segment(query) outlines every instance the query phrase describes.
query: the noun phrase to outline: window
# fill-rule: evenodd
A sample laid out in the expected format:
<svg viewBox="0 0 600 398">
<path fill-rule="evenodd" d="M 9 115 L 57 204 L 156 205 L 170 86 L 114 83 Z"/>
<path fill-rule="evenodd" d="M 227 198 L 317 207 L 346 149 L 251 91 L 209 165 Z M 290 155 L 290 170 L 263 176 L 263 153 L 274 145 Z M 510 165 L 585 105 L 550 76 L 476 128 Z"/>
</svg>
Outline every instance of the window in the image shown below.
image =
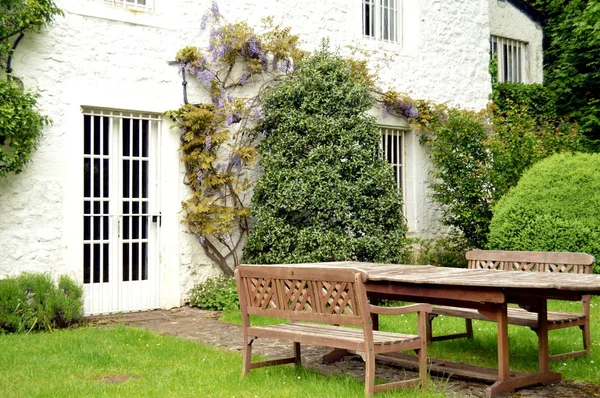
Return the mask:
<svg viewBox="0 0 600 398">
<path fill-rule="evenodd" d="M 105 3 L 115 6 L 124 8 L 137 10 L 150 12 L 153 11 L 153 0 L 104 0 Z"/>
<path fill-rule="evenodd" d="M 499 82 L 527 83 L 526 73 L 527 73 L 526 63 L 527 57 L 527 43 L 520 41 L 495 36 L 491 36 L 490 45 L 492 59 L 496 59 L 498 74 L 497 78 Z"/>
<path fill-rule="evenodd" d="M 401 190 L 404 197 L 404 170 L 403 166 L 404 160 L 404 130 L 385 127 L 381 129 L 382 133 L 382 148 L 384 157 L 393 168 L 397 188 Z M 405 209 L 402 210 L 406 214 Z"/>
<path fill-rule="evenodd" d="M 362 19 L 362 32 L 364 37 L 393 42 L 398 42 L 398 12 L 400 0 L 363 0 Z"/>
</svg>

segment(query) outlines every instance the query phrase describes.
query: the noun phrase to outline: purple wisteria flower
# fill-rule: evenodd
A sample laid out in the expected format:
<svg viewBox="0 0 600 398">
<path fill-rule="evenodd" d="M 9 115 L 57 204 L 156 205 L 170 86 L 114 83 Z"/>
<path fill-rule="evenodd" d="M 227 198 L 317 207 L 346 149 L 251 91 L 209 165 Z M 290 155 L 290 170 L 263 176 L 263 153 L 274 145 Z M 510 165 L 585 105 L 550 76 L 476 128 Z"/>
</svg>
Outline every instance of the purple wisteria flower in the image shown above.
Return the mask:
<svg viewBox="0 0 600 398">
<path fill-rule="evenodd" d="M 206 136 L 205 140 L 205 144 L 206 150 L 210 150 L 212 146 L 212 141 L 211 136 Z"/>
<path fill-rule="evenodd" d="M 215 78 L 215 73 L 209 69 L 205 69 L 203 70 L 197 74 L 197 78 L 198 82 L 203 84 L 206 88 L 209 88 L 213 79 Z"/>
<path fill-rule="evenodd" d="M 384 106 L 382 108 L 382 117 L 384 120 L 387 116 L 389 109 L 388 111 L 388 106 L 384 104 Z"/>
<path fill-rule="evenodd" d="M 278 69 L 278 63 L 279 61 L 277 57 L 273 57 L 272 68 L 273 71 L 277 71 Z"/>
<path fill-rule="evenodd" d="M 202 171 L 198 171 L 197 176 L 196 175 L 198 183 L 200 183 L 200 185 L 203 181 L 203 175 Z"/>
<path fill-rule="evenodd" d="M 203 236 L 200 236 L 199 240 L 202 246 L 203 244 L 204 246 L 204 244 L 206 240 L 207 239 Z"/>
<path fill-rule="evenodd" d="M 195 75 L 198 71 L 198 67 L 191 64 L 192 63 L 188 63 L 184 65 L 184 69 L 186 73 L 187 73 L 190 75 Z"/>
<path fill-rule="evenodd" d="M 227 96 L 227 100 L 230 104 L 233 100 L 233 97 L 230 95 Z"/>
<path fill-rule="evenodd" d="M 225 236 L 225 242 L 227 245 L 231 245 L 232 242 L 231 237 L 229 233 L 228 232 Z"/>
<path fill-rule="evenodd" d="M 253 111 L 254 115 L 254 117 L 258 119 L 262 119 L 263 117 L 261 110 L 259 108 L 255 108 Z"/>
<path fill-rule="evenodd" d="M 216 107 L 219 108 L 223 108 L 224 106 L 224 101 L 222 97 L 218 96 L 217 97 L 213 99 L 213 103 L 214 102 Z"/>
<path fill-rule="evenodd" d="M 418 109 L 412 106 L 411 106 L 406 109 L 403 110 L 405 115 L 406 116 L 410 118 L 416 118 L 419 116 L 419 112 Z"/>
<path fill-rule="evenodd" d="M 280 64 L 280 70 L 282 73 L 286 73 L 288 71 L 289 67 L 289 61 L 287 60 L 282 60 Z"/>
<path fill-rule="evenodd" d="M 229 113 L 227 114 L 226 123 L 229 127 L 231 124 L 238 123 L 241 119 L 240 115 L 234 112 L 233 113 Z"/>
<path fill-rule="evenodd" d="M 215 14 L 219 14 L 219 9 L 218 5 L 216 1 L 213 1 L 212 6 L 211 8 L 213 13 Z"/>
<path fill-rule="evenodd" d="M 201 20 L 201 24 L 200 26 L 201 30 L 204 30 L 206 28 L 209 16 L 209 14 L 207 13 L 205 13 L 202 18 Z"/>
<path fill-rule="evenodd" d="M 240 79 L 240 85 L 243 86 L 245 85 L 247 81 L 248 75 L 245 71 L 241 76 Z"/>
</svg>

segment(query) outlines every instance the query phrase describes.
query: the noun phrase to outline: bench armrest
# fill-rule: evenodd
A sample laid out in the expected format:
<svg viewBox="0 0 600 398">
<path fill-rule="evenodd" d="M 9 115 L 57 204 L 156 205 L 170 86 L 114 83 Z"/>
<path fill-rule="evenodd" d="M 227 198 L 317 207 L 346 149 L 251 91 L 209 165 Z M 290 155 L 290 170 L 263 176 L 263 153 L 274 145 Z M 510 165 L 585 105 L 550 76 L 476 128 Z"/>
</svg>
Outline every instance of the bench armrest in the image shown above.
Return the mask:
<svg viewBox="0 0 600 398">
<path fill-rule="evenodd" d="M 422 304 L 415 304 L 399 307 L 383 307 L 369 304 L 369 311 L 374 314 L 387 315 L 398 315 L 422 311 L 428 313 L 432 312 L 432 306 L 429 304 L 420 303 Z"/>
</svg>

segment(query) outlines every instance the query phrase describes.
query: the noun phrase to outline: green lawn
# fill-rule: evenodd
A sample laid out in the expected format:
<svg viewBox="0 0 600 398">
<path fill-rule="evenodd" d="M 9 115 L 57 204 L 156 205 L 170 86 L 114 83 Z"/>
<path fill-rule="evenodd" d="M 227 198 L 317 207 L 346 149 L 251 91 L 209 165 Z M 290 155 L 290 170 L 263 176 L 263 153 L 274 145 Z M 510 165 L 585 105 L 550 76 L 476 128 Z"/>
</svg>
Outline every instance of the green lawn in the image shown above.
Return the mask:
<svg viewBox="0 0 600 398">
<path fill-rule="evenodd" d="M 495 322 L 473 321 L 474 340 L 459 339 L 435 342 L 427 353 L 432 357 L 476 365 L 497 368 L 497 331 Z M 600 297 L 593 297 L 591 305 L 591 327 L 592 355 L 555 362 L 551 362 L 550 369 L 562 373 L 564 379 L 600 383 Z M 509 352 L 511 371 L 537 371 L 537 335 L 528 328 L 510 325 L 509 330 Z M 553 354 L 582 349 L 582 335 L 578 327 L 549 331 L 550 353 Z M 380 325 L 382 330 L 410 333 L 417 333 L 416 314 L 401 316 L 381 316 Z M 461 332 L 465 331 L 465 320 L 449 317 L 438 317 L 433 324 L 434 335 Z M 575 312 L 581 311 L 581 304 L 577 302 L 551 301 L 548 309 Z M 223 314 L 222 320 L 233 323 L 241 323 L 240 311 L 228 311 Z M 271 323 L 277 320 L 252 318 L 258 323 Z"/>
<path fill-rule="evenodd" d="M 178 338 L 158 335 L 138 329 L 125 327 L 107 328 L 83 328 L 58 331 L 52 333 L 0 335 L 0 397 L 68 397 L 72 396 L 145 397 L 262 397 L 363 397 L 363 382 L 350 377 L 338 376 L 325 376 L 303 368 L 297 369 L 292 365 L 265 368 L 252 371 L 248 377 L 241 377 L 241 354 L 223 351 Z M 417 390 L 409 389 L 377 394 L 378 397 L 443 397 L 442 392 L 423 394 Z"/>
</svg>

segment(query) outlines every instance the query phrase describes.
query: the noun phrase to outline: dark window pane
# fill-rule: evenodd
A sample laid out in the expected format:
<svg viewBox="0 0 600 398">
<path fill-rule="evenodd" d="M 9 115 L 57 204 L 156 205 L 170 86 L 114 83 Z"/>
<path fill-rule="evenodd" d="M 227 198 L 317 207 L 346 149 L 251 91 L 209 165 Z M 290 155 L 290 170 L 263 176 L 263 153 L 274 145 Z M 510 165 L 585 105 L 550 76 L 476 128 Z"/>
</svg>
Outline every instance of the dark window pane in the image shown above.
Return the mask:
<svg viewBox="0 0 600 398">
<path fill-rule="evenodd" d="M 139 239 L 139 229 L 140 231 L 139 224 L 140 218 L 139 216 L 135 216 L 133 217 L 132 218 L 132 239 Z"/>
<path fill-rule="evenodd" d="M 123 198 L 129 198 L 130 196 L 130 172 L 129 174 L 130 166 L 130 162 L 127 160 L 123 160 L 123 168 L 122 172 L 123 180 Z"/>
<path fill-rule="evenodd" d="M 142 239 L 147 239 L 148 237 L 148 218 L 149 217 L 145 216 L 143 217 L 142 218 Z"/>
<path fill-rule="evenodd" d="M 100 281 L 100 265 L 101 249 L 99 244 L 94 244 L 93 247 L 93 282 L 95 283 L 99 283 Z"/>
<path fill-rule="evenodd" d="M 103 282 L 109 282 L 109 243 L 108 245 L 107 243 L 102 245 L 103 247 Z"/>
<path fill-rule="evenodd" d="M 146 243 L 142 243 L 142 280 L 147 280 L 148 278 L 148 244 Z"/>
<path fill-rule="evenodd" d="M 103 219 L 103 238 L 104 240 L 108 240 L 109 238 L 109 218 L 108 216 L 104 216 Z"/>
<path fill-rule="evenodd" d="M 130 214 L 130 203 L 126 201 L 124 201 L 123 204 L 123 215 Z"/>
<path fill-rule="evenodd" d="M 109 213 L 109 201 L 104 201 L 103 204 L 103 214 L 108 215 Z"/>
<path fill-rule="evenodd" d="M 91 154 L 91 117 L 88 115 L 84 115 L 84 154 Z"/>
<path fill-rule="evenodd" d="M 93 129 L 92 133 L 93 141 L 93 153 L 97 155 L 101 154 L 100 150 L 101 144 L 101 137 L 102 133 L 101 128 L 101 117 L 94 116 L 93 119 Z"/>
<path fill-rule="evenodd" d="M 91 163 L 91 159 L 84 159 L 84 168 L 83 172 L 84 176 L 84 197 L 88 198 L 89 197 L 91 196 L 91 182 L 90 175 Z"/>
<path fill-rule="evenodd" d="M 139 214 L 140 209 L 140 205 L 139 202 L 132 202 L 132 214 Z"/>
<path fill-rule="evenodd" d="M 84 244 L 83 263 L 83 282 L 86 283 L 90 283 L 90 269 L 91 267 L 90 244 Z"/>
<path fill-rule="evenodd" d="M 130 217 L 128 216 L 124 216 L 123 219 L 123 239 L 129 239 L 130 235 L 129 228 L 130 230 Z"/>
<path fill-rule="evenodd" d="M 109 198 L 109 160 L 104 158 L 103 163 L 103 197 Z"/>
<path fill-rule="evenodd" d="M 129 281 L 130 276 L 129 267 L 129 244 L 127 243 L 123 243 L 122 258 L 123 281 Z"/>
<path fill-rule="evenodd" d="M 93 185 L 94 183 L 93 190 L 93 196 L 97 198 L 100 197 L 101 182 L 100 179 L 100 159 L 94 159 L 93 162 L 94 167 L 93 174 Z"/>
<path fill-rule="evenodd" d="M 146 161 L 142 161 L 142 182 L 141 180 L 142 186 L 142 197 L 147 199 L 148 195 L 148 162 Z"/>
<path fill-rule="evenodd" d="M 91 202 L 89 201 L 84 201 L 84 214 L 90 214 L 91 210 Z"/>
<path fill-rule="evenodd" d="M 149 121 L 145 120 L 146 121 L 142 121 L 142 156 L 147 157 L 149 156 L 148 150 L 149 146 L 149 141 L 148 143 L 149 135 Z"/>
<path fill-rule="evenodd" d="M 131 140 L 130 133 L 131 135 L 130 128 L 130 123 L 131 119 L 122 119 L 122 128 L 123 126 L 122 133 L 123 155 L 125 156 L 129 156 L 130 154 L 130 138 Z"/>
<path fill-rule="evenodd" d="M 139 280 L 140 276 L 140 262 L 139 243 L 133 243 L 132 246 L 132 280 Z"/>
<path fill-rule="evenodd" d="M 133 123 L 132 141 L 133 145 L 133 156 L 139 157 L 140 155 L 140 120 L 134 118 Z"/>
<path fill-rule="evenodd" d="M 138 160 L 134 160 L 133 162 L 132 179 L 132 197 L 135 198 L 139 198 L 140 192 L 139 188 L 140 178 L 140 165 Z"/>
<path fill-rule="evenodd" d="M 109 140 L 109 127 L 110 119 L 107 117 L 104 118 L 103 133 L 103 154 L 105 155 L 109 155 L 110 153 Z"/>
<path fill-rule="evenodd" d="M 84 240 L 90 240 L 91 234 L 91 217 L 87 216 L 84 216 Z"/>
<path fill-rule="evenodd" d="M 94 201 L 93 204 L 94 214 L 101 214 L 101 203 L 97 201 Z"/>
<path fill-rule="evenodd" d="M 101 235 L 100 233 L 101 223 L 101 217 L 99 217 L 95 216 L 94 218 L 93 216 L 93 240 L 99 240 Z"/>
<path fill-rule="evenodd" d="M 147 202 L 143 202 L 142 205 L 142 214 L 148 214 L 148 204 Z"/>
</svg>

